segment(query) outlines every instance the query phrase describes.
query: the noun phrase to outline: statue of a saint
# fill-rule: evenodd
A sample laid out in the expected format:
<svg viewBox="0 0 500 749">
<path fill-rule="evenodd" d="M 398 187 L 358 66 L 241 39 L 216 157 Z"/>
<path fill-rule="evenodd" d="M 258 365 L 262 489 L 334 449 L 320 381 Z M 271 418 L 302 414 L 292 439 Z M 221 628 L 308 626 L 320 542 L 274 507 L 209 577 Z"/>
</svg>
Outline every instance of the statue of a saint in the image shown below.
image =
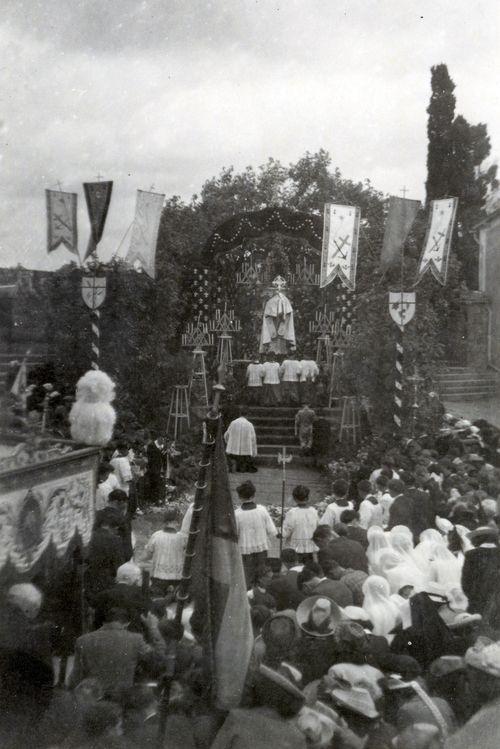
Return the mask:
<svg viewBox="0 0 500 749">
<path fill-rule="evenodd" d="M 259 352 L 263 353 L 271 351 L 277 354 L 285 354 L 296 347 L 293 313 L 292 305 L 281 289 L 282 285 L 274 282 L 277 290 L 267 302 L 264 309 Z"/>
</svg>

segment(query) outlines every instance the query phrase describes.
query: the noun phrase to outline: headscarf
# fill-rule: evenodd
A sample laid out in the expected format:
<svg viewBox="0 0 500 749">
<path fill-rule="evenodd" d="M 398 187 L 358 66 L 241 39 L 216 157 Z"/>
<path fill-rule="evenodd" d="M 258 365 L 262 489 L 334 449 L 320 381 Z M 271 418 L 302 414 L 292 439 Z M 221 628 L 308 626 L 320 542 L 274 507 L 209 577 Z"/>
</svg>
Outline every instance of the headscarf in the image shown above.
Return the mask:
<svg viewBox="0 0 500 749">
<path fill-rule="evenodd" d="M 395 525 L 389 532 L 389 537 L 391 541 L 392 536 L 402 534 L 407 536 L 413 545 L 413 536 L 412 532 L 408 526 L 404 525 Z"/>
<path fill-rule="evenodd" d="M 397 606 L 390 598 L 390 587 L 388 581 L 384 578 L 376 575 L 372 575 L 367 578 L 362 588 L 364 596 L 363 608 L 369 616 L 374 625 L 373 632 L 376 635 L 386 635 L 390 633 L 400 620 L 399 610 Z"/>
<path fill-rule="evenodd" d="M 421 573 L 415 561 L 413 543 L 412 537 L 410 537 L 405 533 L 400 532 L 392 533 L 390 539 L 392 548 L 401 556 L 405 564 L 416 569 L 414 570 Z"/>
<path fill-rule="evenodd" d="M 456 557 L 441 543 L 431 545 L 431 560 L 429 563 L 429 579 L 443 586 L 446 591 L 461 587 L 462 561 Z"/>
<path fill-rule="evenodd" d="M 377 562 L 378 553 L 383 549 L 390 548 L 390 543 L 386 534 L 381 526 L 371 526 L 367 531 L 368 547 L 366 553 L 369 563 L 371 571 L 374 572 L 378 571 Z"/>
<path fill-rule="evenodd" d="M 419 534 L 419 542 L 415 547 L 413 551 L 413 557 L 415 562 L 423 572 L 427 572 L 429 563 L 431 556 L 431 549 L 432 545 L 439 543 L 446 545 L 446 540 L 437 529 L 428 528 Z"/>
</svg>

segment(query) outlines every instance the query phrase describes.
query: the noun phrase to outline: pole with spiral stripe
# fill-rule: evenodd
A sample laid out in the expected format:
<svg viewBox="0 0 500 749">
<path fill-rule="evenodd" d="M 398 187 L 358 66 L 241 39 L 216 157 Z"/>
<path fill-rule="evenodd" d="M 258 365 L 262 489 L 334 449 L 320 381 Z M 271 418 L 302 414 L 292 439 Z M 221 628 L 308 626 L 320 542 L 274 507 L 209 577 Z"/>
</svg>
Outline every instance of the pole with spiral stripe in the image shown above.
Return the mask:
<svg viewBox="0 0 500 749">
<path fill-rule="evenodd" d="M 397 325 L 395 330 L 397 330 L 395 340 L 396 354 L 395 358 L 394 403 L 393 419 L 396 434 L 400 435 L 402 428 L 402 410 L 403 388 L 403 359 L 404 355 L 403 338 L 403 326 Z"/>
<path fill-rule="evenodd" d="M 95 370 L 99 370 L 100 350 L 100 309 L 93 309 L 91 313 L 91 367 Z"/>
</svg>

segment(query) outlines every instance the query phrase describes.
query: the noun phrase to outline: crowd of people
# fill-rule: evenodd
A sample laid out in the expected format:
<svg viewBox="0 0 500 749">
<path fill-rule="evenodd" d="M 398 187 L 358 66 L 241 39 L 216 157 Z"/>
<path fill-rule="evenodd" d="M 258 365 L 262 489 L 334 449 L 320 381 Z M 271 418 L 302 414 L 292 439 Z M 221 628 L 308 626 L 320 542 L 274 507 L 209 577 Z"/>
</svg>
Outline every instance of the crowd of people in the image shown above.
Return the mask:
<svg viewBox="0 0 500 749">
<path fill-rule="evenodd" d="M 277 525 L 249 479 L 238 485 L 235 519 L 255 640 L 241 706 L 225 713 L 213 708 L 208 664 L 190 602 L 179 625 L 173 617 L 193 507 L 181 519 L 177 506 L 166 506 L 162 525 L 144 545 L 151 579 L 134 560 L 132 529 L 127 446 L 118 446 L 100 486 L 100 506 L 88 552 L 85 593 L 91 617 L 87 632 L 76 639 L 67 679 L 55 686 L 50 647 L 50 624 L 39 619 L 44 597 L 32 583 L 11 586 L 0 616 L 1 717 L 0 747 L 79 749 L 151 747 L 235 749 L 296 747 L 300 749 L 460 749 L 497 747 L 500 728 L 500 561 L 498 514 L 500 475 L 497 431 L 482 422 L 475 425 L 446 415 L 443 429 L 432 435 L 391 448 L 375 439 L 351 461 L 333 464 L 332 496 L 313 504 L 307 485 L 296 485 L 282 523 Z M 280 541 L 281 556 L 270 556 Z"/>
</svg>

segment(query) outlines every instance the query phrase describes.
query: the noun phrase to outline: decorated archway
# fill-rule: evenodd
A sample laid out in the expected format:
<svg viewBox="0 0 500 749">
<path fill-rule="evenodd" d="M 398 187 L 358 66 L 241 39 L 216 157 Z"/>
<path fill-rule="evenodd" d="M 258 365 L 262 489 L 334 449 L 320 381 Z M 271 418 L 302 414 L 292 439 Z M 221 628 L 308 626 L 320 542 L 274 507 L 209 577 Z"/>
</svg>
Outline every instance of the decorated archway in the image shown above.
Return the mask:
<svg viewBox="0 0 500 749">
<path fill-rule="evenodd" d="M 298 351 L 315 356 L 318 334 L 313 327 L 318 315 L 326 309 L 344 329 L 351 323 L 353 309 L 353 294 L 338 282 L 334 282 L 324 290 L 319 287 L 323 221 L 320 215 L 295 211 L 289 208 L 271 207 L 256 211 L 240 213 L 219 224 L 205 242 L 202 254 L 203 266 L 194 271 L 192 319 L 203 319 L 208 325 L 218 311 L 225 309 L 233 314 L 240 327 L 234 337 L 233 356 L 244 359 L 255 353 L 258 346 L 264 305 L 275 290 L 273 283 L 277 277 L 285 278 L 286 284 L 284 291 L 293 306 Z"/>
</svg>

